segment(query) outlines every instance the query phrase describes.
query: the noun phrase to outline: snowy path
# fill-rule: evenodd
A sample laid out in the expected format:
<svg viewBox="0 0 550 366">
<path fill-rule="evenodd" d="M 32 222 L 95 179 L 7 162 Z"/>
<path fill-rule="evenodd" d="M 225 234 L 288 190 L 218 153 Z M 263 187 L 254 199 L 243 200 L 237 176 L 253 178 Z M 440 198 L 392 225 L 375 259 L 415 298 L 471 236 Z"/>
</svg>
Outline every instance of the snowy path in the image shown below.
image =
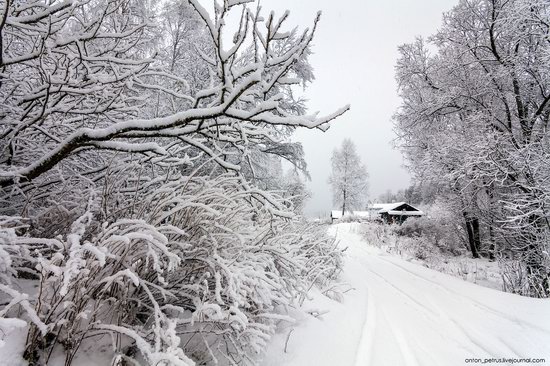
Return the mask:
<svg viewBox="0 0 550 366">
<path fill-rule="evenodd" d="M 348 293 L 343 304 L 318 296 L 308 304 L 309 308 L 316 308 L 320 311 L 330 310 L 321 320 L 307 315 L 297 324 L 288 328 L 293 330 L 288 340 L 287 353 L 283 352 L 288 332 L 278 335 L 268 351 L 264 365 L 337 365 L 364 366 L 403 365 L 407 366 L 442 365 L 466 365 L 465 358 L 545 358 L 550 365 L 550 300 L 529 299 L 485 288 L 408 262 L 388 255 L 363 242 L 355 232 L 358 224 L 340 224 L 335 227 L 337 237 L 343 247 L 348 247 L 344 279 L 354 287 L 354 291 Z"/>
</svg>

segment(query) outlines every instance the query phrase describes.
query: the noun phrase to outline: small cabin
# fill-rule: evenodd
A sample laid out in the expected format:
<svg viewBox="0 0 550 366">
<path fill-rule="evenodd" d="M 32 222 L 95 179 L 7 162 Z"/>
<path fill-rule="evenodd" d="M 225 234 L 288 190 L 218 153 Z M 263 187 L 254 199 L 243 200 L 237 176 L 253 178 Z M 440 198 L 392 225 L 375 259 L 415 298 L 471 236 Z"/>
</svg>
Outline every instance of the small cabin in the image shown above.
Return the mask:
<svg viewBox="0 0 550 366">
<path fill-rule="evenodd" d="M 395 203 L 380 203 L 369 206 L 369 211 L 379 216 L 385 223 L 392 224 L 401 224 L 409 217 L 419 217 L 424 215 L 424 212 L 413 206 L 405 202 L 399 202 Z"/>
</svg>

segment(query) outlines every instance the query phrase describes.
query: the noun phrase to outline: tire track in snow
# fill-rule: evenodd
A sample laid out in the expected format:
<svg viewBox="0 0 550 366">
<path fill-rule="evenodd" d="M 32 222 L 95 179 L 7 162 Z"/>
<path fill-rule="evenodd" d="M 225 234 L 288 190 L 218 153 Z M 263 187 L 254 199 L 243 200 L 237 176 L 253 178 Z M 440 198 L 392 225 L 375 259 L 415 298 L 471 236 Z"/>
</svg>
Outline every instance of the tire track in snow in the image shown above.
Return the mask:
<svg viewBox="0 0 550 366">
<path fill-rule="evenodd" d="M 388 323 L 390 330 L 396 341 L 400 352 L 403 357 L 404 363 L 405 361 L 405 366 L 419 366 L 417 359 L 405 336 L 398 326 L 395 325 L 385 313 L 383 310 L 383 315 Z"/>
<path fill-rule="evenodd" d="M 457 320 L 450 318 L 454 325 L 462 331 L 474 345 L 494 358 L 497 358 L 504 354 L 511 358 L 529 358 L 515 349 L 507 342 L 500 337 L 494 338 L 493 344 L 488 343 L 486 335 L 477 330 L 474 329 L 466 324 L 457 321 Z"/>
<path fill-rule="evenodd" d="M 391 343 L 395 345 L 395 352 L 391 352 L 393 357 L 399 356 L 400 361 L 399 365 L 408 366 L 413 366 L 426 365 L 423 363 L 419 362 L 416 347 L 411 345 L 412 340 L 408 340 L 399 323 L 395 321 L 385 309 L 379 309 L 376 306 L 376 311 L 369 306 L 370 311 L 376 318 L 376 330 L 366 324 L 363 332 L 368 334 L 364 338 L 369 339 L 369 345 L 360 348 L 362 352 L 374 351 L 373 347 L 374 339 L 382 336 L 381 331 L 386 330 L 386 336 L 391 337 Z M 365 267 L 365 272 L 370 276 L 366 277 L 366 282 L 373 281 L 371 284 L 377 283 L 380 288 L 391 292 L 398 299 L 403 299 L 405 303 L 409 304 L 427 320 L 432 319 L 435 315 L 432 310 L 428 308 L 397 286 L 386 279 L 382 273 L 378 273 L 376 266 L 372 267 L 373 263 L 370 260 L 369 263 L 364 263 Z M 369 286 L 369 300 L 371 304 L 375 304 L 375 297 L 378 295 L 386 300 L 390 300 L 382 294 L 378 294 L 374 286 Z M 373 364 L 373 353 L 369 358 L 370 362 L 364 362 L 365 356 L 358 356 L 355 366 L 363 366 Z M 438 365 L 428 353 L 431 365 Z M 373 255 L 371 259 L 376 259 Z"/>
<path fill-rule="evenodd" d="M 422 311 L 430 315 L 435 315 L 435 313 L 430 309 L 416 299 L 400 288 L 388 280 L 382 275 L 373 270 L 367 268 L 367 271 L 377 277 L 381 281 L 388 285 L 397 293 L 401 296 L 416 304 L 417 308 Z"/>
<path fill-rule="evenodd" d="M 384 273 L 374 263 L 381 258 L 375 255 L 369 254 L 369 259 L 366 270 L 375 277 L 372 279 L 376 281 L 399 297 L 412 301 L 415 309 L 421 312 L 425 319 L 424 323 L 441 324 L 449 324 L 465 337 L 473 348 L 469 347 L 453 338 L 448 338 L 450 342 L 455 343 L 457 348 L 463 348 L 473 355 L 479 355 L 479 350 L 486 351 L 482 348 L 478 347 L 461 328 L 457 328 L 453 321 L 441 307 L 436 303 L 426 298 L 423 299 L 424 303 L 422 303 L 384 277 Z M 376 316 L 383 318 L 396 342 L 399 351 L 406 366 L 412 366 L 425 365 L 425 362 L 419 362 L 418 359 L 419 354 L 423 353 L 425 357 L 429 358 L 430 364 L 438 365 L 437 361 L 433 358 L 429 349 L 416 345 L 412 347 L 407 339 L 401 329 L 400 325 L 396 322 L 382 310 L 382 317 L 379 312 Z M 448 332 L 437 327 L 431 330 L 439 333 L 442 338 L 447 338 Z M 425 305 L 425 303 L 430 303 L 430 307 Z M 422 350 L 420 352 L 416 351 L 418 349 Z"/>
<path fill-rule="evenodd" d="M 360 339 L 359 340 L 358 347 L 354 364 L 356 366 L 370 366 L 374 347 L 374 339 L 376 332 L 376 306 L 375 301 L 370 289 L 367 289 L 368 293 L 367 300 L 367 310 L 366 319 L 363 325 Z"/>
<path fill-rule="evenodd" d="M 354 264 L 360 264 L 364 270 L 355 271 L 353 286 L 367 292 L 366 315 L 360 317 L 364 322 L 360 326 L 360 335 L 352 365 L 357 366 L 417 366 L 462 365 L 466 357 L 512 357 L 521 358 L 533 356 L 533 352 L 545 353 L 546 347 L 543 340 L 550 339 L 550 328 L 543 322 L 539 325 L 520 310 L 526 302 L 514 296 L 489 289 L 485 293 L 481 287 L 446 276 L 442 276 L 437 272 L 394 258 L 367 245 L 356 232 L 356 226 L 343 226 L 337 225 L 337 240 L 349 249 L 348 253 Z M 510 306 L 499 306 L 499 301 L 508 301 L 512 302 Z M 529 342 L 529 337 L 536 338 Z"/>
<path fill-rule="evenodd" d="M 550 331 L 533 323 L 519 319 L 508 314 L 488 306 L 480 302 L 476 299 L 462 294 L 446 287 L 439 282 L 433 280 L 420 275 L 391 260 L 384 258 L 381 256 L 377 256 L 377 258 L 417 278 L 430 283 L 438 287 L 444 291 L 452 294 L 461 299 L 465 303 L 478 308 L 492 313 L 500 318 L 504 318 L 513 323 L 522 327 L 528 326 L 539 331 L 547 333 Z"/>
<path fill-rule="evenodd" d="M 521 358 L 525 356 L 500 337 L 495 337 L 489 340 L 484 333 L 466 325 L 468 320 L 466 319 L 458 319 L 452 316 L 452 312 L 446 311 L 439 306 L 436 302 L 430 302 L 441 318 L 441 321 L 446 324 L 451 328 L 455 329 L 466 338 L 473 347 L 478 350 L 477 352 L 467 346 L 467 348 L 472 355 L 480 355 L 479 351 L 496 358 L 500 355 L 505 354 L 511 357 Z M 548 330 L 529 322 L 521 321 L 517 318 L 492 308 L 481 303 L 476 299 L 445 287 L 441 283 L 409 270 L 403 266 L 381 256 L 374 256 L 371 254 L 370 256 L 388 264 L 394 268 L 396 268 L 407 274 L 424 281 L 438 288 L 447 294 L 452 295 L 452 299 L 468 305 L 472 307 L 482 314 L 491 313 L 499 323 L 505 320 L 511 322 L 514 326 L 518 326 L 523 328 L 528 327 L 548 334 Z M 457 344 L 457 346 L 466 347 L 466 344 Z"/>
</svg>

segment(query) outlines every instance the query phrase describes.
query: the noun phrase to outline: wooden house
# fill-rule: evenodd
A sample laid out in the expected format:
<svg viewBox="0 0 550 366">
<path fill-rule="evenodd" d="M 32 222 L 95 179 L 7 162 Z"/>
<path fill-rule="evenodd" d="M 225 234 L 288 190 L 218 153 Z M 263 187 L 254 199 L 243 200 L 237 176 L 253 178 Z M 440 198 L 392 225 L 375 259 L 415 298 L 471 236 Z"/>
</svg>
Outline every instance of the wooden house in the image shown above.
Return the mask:
<svg viewBox="0 0 550 366">
<path fill-rule="evenodd" d="M 409 217 L 419 217 L 424 215 L 424 212 L 413 206 L 405 202 L 399 202 L 395 203 L 374 204 L 369 207 L 369 211 L 374 215 L 378 215 L 385 223 L 392 224 L 392 223 L 401 224 Z"/>
</svg>

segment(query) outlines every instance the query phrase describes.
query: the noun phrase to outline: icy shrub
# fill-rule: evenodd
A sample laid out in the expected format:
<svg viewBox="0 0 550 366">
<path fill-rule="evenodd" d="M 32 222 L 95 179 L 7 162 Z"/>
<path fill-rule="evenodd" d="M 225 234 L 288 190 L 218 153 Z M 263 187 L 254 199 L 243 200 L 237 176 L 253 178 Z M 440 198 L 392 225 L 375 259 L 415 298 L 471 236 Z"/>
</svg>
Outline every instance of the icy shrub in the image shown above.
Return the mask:
<svg viewBox="0 0 550 366">
<path fill-rule="evenodd" d="M 357 222 L 361 222 L 366 220 L 365 218 L 354 214 L 347 214 L 338 220 L 339 223 L 346 223 Z"/>
<path fill-rule="evenodd" d="M 130 342 L 136 344 L 144 360 L 149 364 L 192 365 L 192 361 L 186 357 L 179 347 L 179 339 L 174 331 L 177 321 L 164 299 L 173 295 L 167 287 L 166 277 L 182 263 L 178 238 L 184 235 L 181 231 L 168 225 L 153 226 L 142 220 L 128 219 L 104 225 L 93 235 L 89 230 L 93 217 L 91 212 L 87 212 L 74 222 L 70 231 L 64 238 L 59 238 L 56 244 L 58 251 L 51 253 L 38 253 L 36 264 L 40 277 L 39 294 L 35 308 L 40 318 L 46 325 L 46 331 L 35 326 L 30 327 L 25 357 L 31 361 L 41 361 L 47 363 L 56 344 L 62 345 L 66 353 L 65 364 L 70 365 L 86 338 L 97 337 L 107 332 L 112 333 L 116 359 L 126 359 L 125 348 Z"/>
<path fill-rule="evenodd" d="M 433 229 L 433 223 L 428 220 L 423 220 L 423 218 L 408 218 L 401 226 L 396 226 L 394 230 L 396 234 L 403 236 L 416 237 L 420 236 L 428 231 L 428 230 Z"/>
<path fill-rule="evenodd" d="M 424 260 L 428 259 L 430 250 L 430 246 L 422 240 L 416 240 L 411 242 L 410 249 L 410 250 L 413 254 L 414 258 L 418 259 L 419 260 Z"/>
<path fill-rule="evenodd" d="M 368 223 L 362 224 L 360 229 L 361 235 L 364 239 L 369 245 L 373 245 L 379 247 L 389 244 L 391 230 L 391 226 L 381 223 L 377 221 L 369 221 Z"/>
<path fill-rule="evenodd" d="M 26 357 L 30 361 L 47 363 L 55 349 L 64 348 L 67 366 L 78 357 L 78 352 L 100 342 L 111 342 L 114 350 L 114 364 L 143 362 L 152 365 L 225 364 L 255 364 L 279 321 L 292 321 L 284 312 L 285 307 L 298 305 L 313 285 L 325 287 L 338 275 L 341 267 L 341 254 L 322 229 L 297 221 L 282 209 L 284 205 L 280 198 L 244 185 L 238 176 L 223 175 L 215 178 L 203 177 L 171 180 L 159 185 L 125 213 L 130 217 L 94 226 L 94 213 L 90 209 L 74 222 L 66 235 L 47 240 L 12 235 L 10 243 L 26 243 L 34 249 L 29 257 L 36 269 L 39 279 L 38 297 L 29 316 L 34 323 L 29 329 Z"/>
<path fill-rule="evenodd" d="M 17 233 L 27 228 L 22 222 L 22 218 L 16 217 L 0 216 L 0 303 L 2 303 L 2 308 L 0 308 L 0 347 L 4 344 L 4 340 L 10 337 L 11 332 L 18 328 L 24 328 L 28 324 L 20 318 L 23 313 L 44 335 L 46 331 L 46 326 L 39 318 L 29 300 L 29 295 L 21 292 L 14 280 L 24 269 L 25 259 L 28 255 L 25 244 L 17 242 Z"/>
<path fill-rule="evenodd" d="M 299 301 L 314 284 L 324 286 L 339 273 L 341 265 L 341 255 L 336 250 L 334 241 L 326 236 L 323 229 L 295 221 L 280 211 L 280 198 L 252 189 L 244 192 L 237 177 L 223 176 L 213 180 L 203 179 L 169 183 L 150 196 L 143 208 L 153 222 L 165 222 L 184 230 L 186 234 L 185 242 L 190 245 L 185 252 L 183 264 L 172 275 L 174 279 L 168 282 L 181 283 L 174 304 L 187 314 L 178 325 L 178 332 L 185 337 L 186 351 L 206 355 L 207 361 L 215 363 L 220 357 L 229 359 L 230 363 L 253 363 L 275 330 L 276 320 L 286 318 L 280 314 L 280 310 Z"/>
<path fill-rule="evenodd" d="M 501 255 L 498 262 L 503 282 L 504 291 L 514 293 L 525 296 L 540 297 L 545 297 L 545 287 L 549 286 L 550 282 L 550 256 L 547 252 L 541 254 L 540 258 L 525 258 L 526 254 L 522 253 L 514 257 Z M 528 267 L 526 263 L 541 263 L 537 266 Z M 537 253 L 527 253 L 527 255 L 533 256 Z M 539 279 L 543 279 L 541 282 Z"/>
<path fill-rule="evenodd" d="M 413 238 L 421 238 L 424 243 L 454 255 L 458 255 L 462 252 L 461 239 L 457 226 L 454 222 L 447 217 L 443 216 L 435 216 L 431 217 L 423 216 L 424 217 L 412 218 L 407 219 L 402 225 L 398 225 L 394 227 L 394 232 L 398 235 Z"/>
</svg>

